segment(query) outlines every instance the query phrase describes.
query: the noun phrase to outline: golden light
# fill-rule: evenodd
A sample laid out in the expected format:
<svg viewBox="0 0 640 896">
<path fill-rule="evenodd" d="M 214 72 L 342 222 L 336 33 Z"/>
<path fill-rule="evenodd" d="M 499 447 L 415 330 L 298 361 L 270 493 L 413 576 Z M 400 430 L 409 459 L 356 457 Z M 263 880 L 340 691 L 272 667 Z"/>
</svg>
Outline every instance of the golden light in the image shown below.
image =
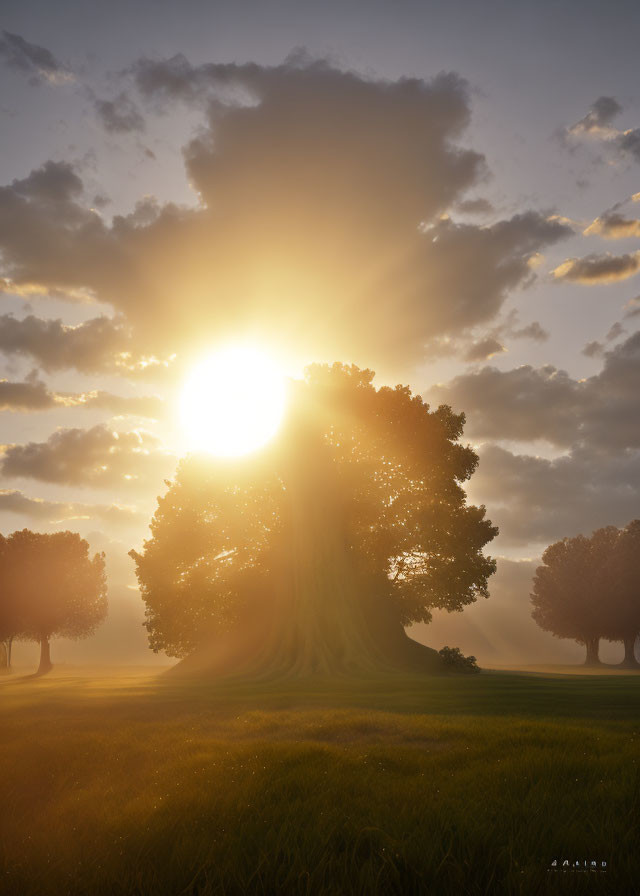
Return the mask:
<svg viewBox="0 0 640 896">
<path fill-rule="evenodd" d="M 189 448 L 223 457 L 241 456 L 256 450 L 270 440 L 278 430 L 284 415 L 286 403 L 286 386 L 284 374 L 275 361 L 259 348 L 251 346 L 231 346 L 219 350 L 204 359 L 193 369 L 184 386 L 180 401 L 180 418 Z"/>
</svg>

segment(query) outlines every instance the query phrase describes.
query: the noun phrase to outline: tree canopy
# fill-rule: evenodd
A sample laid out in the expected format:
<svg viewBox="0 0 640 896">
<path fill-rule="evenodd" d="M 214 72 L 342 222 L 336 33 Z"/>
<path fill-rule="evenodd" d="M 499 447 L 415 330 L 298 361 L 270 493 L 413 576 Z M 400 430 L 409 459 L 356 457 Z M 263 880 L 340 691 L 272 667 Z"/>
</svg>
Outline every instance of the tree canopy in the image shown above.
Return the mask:
<svg viewBox="0 0 640 896">
<path fill-rule="evenodd" d="M 598 646 L 600 639 L 625 642 L 625 665 L 636 665 L 633 646 L 640 629 L 640 520 L 635 520 L 622 530 L 611 525 L 597 530 L 589 537 L 582 535 L 563 539 L 549 546 L 542 555 L 543 564 L 536 570 L 531 597 L 533 607 L 532 616 L 539 626 L 557 637 L 574 639 L 587 647 L 587 664 L 599 663 Z"/>
<path fill-rule="evenodd" d="M 477 455 L 459 442 L 465 418 L 442 406 L 434 412 L 406 386 L 374 388 L 372 371 L 336 364 L 310 366 L 303 380 L 291 382 L 289 419 L 278 439 L 258 455 L 228 462 L 193 455 L 183 460 L 158 505 L 143 552 L 132 551 L 143 596 L 151 647 L 185 658 L 204 645 L 211 656 L 222 649 L 221 667 L 241 665 L 240 655 L 253 667 L 290 671 L 310 671 L 359 666 L 389 658 L 391 640 L 395 639 L 395 652 L 407 653 L 403 625 L 430 619 L 433 607 L 456 611 L 488 593 L 488 580 L 496 564 L 481 551 L 498 531 L 484 518 L 485 509 L 467 505 L 462 485 L 476 469 Z M 235 649 L 219 647 L 235 639 Z"/>
<path fill-rule="evenodd" d="M 2 635 L 6 638 L 19 638 L 38 641 L 41 646 L 40 672 L 44 673 L 51 667 L 49 641 L 53 635 L 69 638 L 81 638 L 92 634 L 107 614 L 107 598 L 104 554 L 96 554 L 90 559 L 88 542 L 77 534 L 69 531 L 48 534 L 36 533 L 25 529 L 13 533 L 0 544 L 0 625 L 4 624 Z"/>
</svg>

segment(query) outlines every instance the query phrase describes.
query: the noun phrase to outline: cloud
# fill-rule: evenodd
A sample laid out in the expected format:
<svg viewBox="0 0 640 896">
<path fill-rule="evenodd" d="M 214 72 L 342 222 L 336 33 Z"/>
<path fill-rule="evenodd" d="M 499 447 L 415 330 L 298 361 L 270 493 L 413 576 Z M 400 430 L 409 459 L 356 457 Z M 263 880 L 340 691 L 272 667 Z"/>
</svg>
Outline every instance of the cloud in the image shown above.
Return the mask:
<svg viewBox="0 0 640 896">
<path fill-rule="evenodd" d="M 47 372 L 68 369 L 75 369 L 83 373 L 121 373 L 129 376 L 152 377 L 160 375 L 169 368 L 172 359 L 162 359 L 141 355 L 133 351 L 133 342 L 130 329 L 125 326 L 123 317 L 112 318 L 101 316 L 73 326 L 64 324 L 61 319 L 44 319 L 31 315 L 18 319 L 10 314 L 0 315 L 0 350 L 8 356 L 23 357 L 34 361 Z"/>
<path fill-rule="evenodd" d="M 104 391 L 93 391 L 82 393 L 56 393 L 49 390 L 45 383 L 40 380 L 35 370 L 22 382 L 14 382 L 4 379 L 0 380 L 0 410 L 25 411 L 37 411 L 63 407 L 81 407 L 87 409 L 102 409 L 119 416 L 145 417 L 158 420 L 165 415 L 165 404 L 162 399 L 152 396 L 120 396 Z"/>
<path fill-rule="evenodd" d="M 630 300 L 626 305 L 625 318 L 632 318 L 637 317 L 640 313 L 640 296 L 636 296 Z"/>
<path fill-rule="evenodd" d="M 616 144 L 622 153 L 631 155 L 636 161 L 640 161 L 640 129 L 631 129 L 619 135 L 616 140 Z"/>
<path fill-rule="evenodd" d="M 511 330 L 510 334 L 512 338 L 519 339 L 531 339 L 535 341 L 542 342 L 548 340 L 549 336 L 548 331 L 544 329 L 538 321 L 534 321 L 523 327 Z"/>
<path fill-rule="evenodd" d="M 479 198 L 460 200 L 456 205 L 457 211 L 467 214 L 472 214 L 485 215 L 493 213 L 495 211 L 494 207 L 490 201 L 484 198 Z"/>
<path fill-rule="evenodd" d="M 95 111 L 105 130 L 112 134 L 121 134 L 144 131 L 145 127 L 144 119 L 136 105 L 125 93 L 121 93 L 112 100 L 94 99 L 93 103 Z"/>
<path fill-rule="evenodd" d="M 52 524 L 64 521 L 93 519 L 97 521 L 119 526 L 127 525 L 134 526 L 144 522 L 147 517 L 133 507 L 110 504 L 86 504 L 75 502 L 59 502 L 27 497 L 20 490 L 0 490 L 0 512 L 12 513 L 28 517 L 36 521 L 45 521 Z"/>
<path fill-rule="evenodd" d="M 622 335 L 627 332 L 623 325 L 619 322 L 615 322 L 610 328 L 605 337 L 606 342 L 612 342 L 619 338 Z"/>
<path fill-rule="evenodd" d="M 538 369 L 526 365 L 507 371 L 501 371 L 494 367 L 485 367 L 478 371 L 459 375 L 446 385 L 434 387 L 426 393 L 426 397 L 432 404 L 449 404 L 456 411 L 464 410 L 467 418 L 466 434 L 476 439 L 499 439 L 525 441 L 545 439 L 557 445 L 567 446 L 576 439 L 579 421 L 576 407 L 581 386 L 566 373 L 550 365 Z"/>
<path fill-rule="evenodd" d="M 128 344 L 126 334 L 121 322 L 103 316 L 89 320 L 77 326 L 66 326 L 60 319 L 46 320 L 30 315 L 22 319 L 17 319 L 10 314 L 0 315 L 0 349 L 4 354 L 32 358 L 46 371 L 74 368 L 85 373 L 111 370 L 117 366 L 117 356 Z"/>
<path fill-rule="evenodd" d="M 15 179 L 12 183 L 10 189 L 16 196 L 26 199 L 58 205 L 71 202 L 83 193 L 83 182 L 69 163 L 49 160 L 38 169 L 34 169 L 25 179 Z"/>
<path fill-rule="evenodd" d="M 618 157 L 630 156 L 640 162 L 640 128 L 621 130 L 612 125 L 613 120 L 622 112 L 622 106 L 612 97 L 600 97 L 591 107 L 587 115 L 574 124 L 563 131 L 563 137 L 571 139 L 585 139 L 595 140 L 608 145 Z"/>
<path fill-rule="evenodd" d="M 503 320 L 482 335 L 474 334 L 474 338 L 466 334 L 458 338 L 434 339 L 429 345 L 429 354 L 431 359 L 456 356 L 467 362 L 473 363 L 490 359 L 497 354 L 508 352 L 504 342 L 510 339 L 530 339 L 541 343 L 550 337 L 537 320 L 523 326 L 519 326 L 519 313 L 513 308 Z"/>
<path fill-rule="evenodd" d="M 566 372 L 549 365 L 539 368 L 526 365 L 505 372 L 491 367 L 460 375 L 447 384 L 432 388 L 425 396 L 431 403 L 447 403 L 457 411 L 464 410 L 467 417 L 466 433 L 476 439 L 507 440 L 529 442 L 542 439 L 560 447 L 580 447 L 612 452 L 640 449 L 640 330 L 604 354 L 603 369 L 596 375 L 584 380 L 575 380 Z M 613 340 L 621 334 L 618 328 L 612 328 L 609 334 Z M 600 343 L 596 343 L 591 355 L 601 352 L 603 348 Z"/>
<path fill-rule="evenodd" d="M 429 340 L 456 335 L 493 320 L 511 291 L 532 281 L 531 257 L 572 233 L 565 223 L 531 211 L 485 226 L 458 223 L 440 216 L 486 173 L 483 156 L 458 144 L 470 118 L 467 84 L 455 75 L 441 75 L 429 82 L 416 79 L 375 80 L 299 57 L 277 66 L 227 65 L 190 66 L 182 56 L 163 62 L 140 61 L 132 74 L 145 103 L 185 101 L 196 105 L 205 119 L 199 135 L 183 149 L 187 176 L 200 197 L 200 206 L 188 209 L 146 201 L 129 216 L 116 216 L 110 225 L 84 204 L 83 194 L 67 192 L 54 203 L 33 192 L 35 173 L 25 182 L 0 189 L 0 242 L 7 276 L 16 284 L 41 284 L 52 290 L 84 292 L 122 314 L 138 352 L 159 358 L 205 350 L 216 339 L 248 334 L 297 349 L 303 357 L 340 357 L 386 369 L 407 368 L 422 359 Z"/>
<path fill-rule="evenodd" d="M 506 352 L 506 348 L 496 339 L 492 337 L 491 336 L 474 343 L 469 347 L 464 356 L 464 360 L 471 362 L 487 360 L 499 353 Z"/>
<path fill-rule="evenodd" d="M 597 340 L 594 340 L 587 343 L 582 350 L 582 354 L 588 357 L 596 357 L 602 354 L 604 349 L 603 343 Z"/>
<path fill-rule="evenodd" d="M 484 227 L 455 223 L 449 219 L 440 220 L 425 231 L 425 236 L 432 238 L 433 246 L 423 257 L 432 261 L 419 271 L 426 288 L 426 295 L 448 296 L 448 301 L 424 311 L 426 317 L 437 331 L 455 333 L 492 319 L 499 313 L 508 294 L 517 287 L 530 282 L 532 275 L 529 260 L 541 246 L 552 244 L 571 233 L 565 225 L 535 212 L 526 212 Z"/>
<path fill-rule="evenodd" d="M 156 420 L 162 419 L 166 414 L 165 402 L 160 398 L 152 396 L 120 396 L 104 391 L 94 391 L 61 398 L 69 403 L 76 404 L 88 409 L 103 409 L 115 415 L 144 417 Z"/>
<path fill-rule="evenodd" d="M 44 82 L 55 85 L 67 83 L 73 80 L 73 74 L 61 63 L 55 57 L 49 50 L 41 46 L 30 43 L 19 35 L 3 30 L 0 39 L 0 57 L 4 59 L 7 66 L 28 75 L 32 84 Z"/>
<path fill-rule="evenodd" d="M 593 221 L 584 231 L 584 235 L 598 235 L 602 236 L 606 239 L 621 239 L 640 236 L 640 220 L 628 218 L 618 213 L 611 211 L 604 214 Z"/>
<path fill-rule="evenodd" d="M 591 254 L 582 258 L 571 258 L 564 261 L 551 272 L 556 279 L 588 285 L 596 285 L 623 281 L 635 275 L 640 268 L 640 251 L 632 253 L 626 253 L 620 256 Z"/>
<path fill-rule="evenodd" d="M 68 369 L 75 369 L 83 373 L 112 373 L 138 378 L 164 379 L 174 359 L 142 355 L 134 351 L 133 339 L 130 328 L 126 327 L 122 315 L 116 318 L 101 316 L 73 326 L 64 324 L 61 319 L 44 319 L 31 315 L 18 319 L 10 314 L 0 315 L 0 350 L 6 355 L 31 359 L 47 372 Z"/>
<path fill-rule="evenodd" d="M 4 379 L 0 380 L 0 410 L 33 411 L 48 409 L 56 406 L 56 398 L 48 389 L 45 383 L 39 380 L 36 373 L 23 382 L 11 382 Z"/>
<path fill-rule="evenodd" d="M 45 482 L 81 486 L 86 485 L 128 490 L 132 487 L 158 487 L 175 466 L 175 458 L 163 451 L 158 440 L 150 434 L 139 431 L 117 433 L 102 424 L 88 429 L 61 429 L 51 435 L 47 441 L 5 446 L 0 471 L 6 476 L 36 479 Z"/>
<path fill-rule="evenodd" d="M 555 459 L 515 454 L 497 445 L 488 445 L 480 450 L 480 463 L 468 489 L 470 500 L 488 504 L 492 521 L 500 527 L 500 538 L 503 544 L 546 544 L 563 537 L 592 531 L 603 525 L 624 525 L 637 516 L 640 497 L 640 452 L 635 451 L 603 456 L 601 452 L 581 449 Z"/>
<path fill-rule="evenodd" d="M 601 96 L 594 102 L 585 116 L 573 125 L 566 129 L 567 134 L 574 137 L 584 136 L 595 137 L 601 139 L 609 139 L 619 134 L 616 129 L 611 127 L 611 123 L 622 111 L 622 107 L 615 98 L 608 96 Z"/>
<path fill-rule="evenodd" d="M 613 342 L 620 336 L 627 332 L 620 322 L 615 322 L 610 328 L 603 341 L 595 340 L 586 344 L 582 350 L 582 354 L 588 357 L 596 357 L 603 354 L 606 344 Z"/>
</svg>

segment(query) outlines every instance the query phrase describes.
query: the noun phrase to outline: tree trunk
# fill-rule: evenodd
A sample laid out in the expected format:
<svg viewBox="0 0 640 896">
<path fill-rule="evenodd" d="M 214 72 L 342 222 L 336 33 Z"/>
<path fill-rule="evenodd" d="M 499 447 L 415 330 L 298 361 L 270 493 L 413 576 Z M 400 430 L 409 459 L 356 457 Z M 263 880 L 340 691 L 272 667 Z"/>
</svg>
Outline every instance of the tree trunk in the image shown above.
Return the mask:
<svg viewBox="0 0 640 896">
<path fill-rule="evenodd" d="M 591 638 L 586 641 L 586 654 L 585 665 L 589 666 L 600 665 L 599 652 L 599 646 L 600 638 Z"/>
<path fill-rule="evenodd" d="M 40 655 L 40 663 L 36 675 L 43 675 L 47 673 L 51 670 L 52 666 L 50 658 L 50 652 L 49 635 L 42 635 L 40 639 L 40 646 L 41 650 Z"/>
<path fill-rule="evenodd" d="M 636 638 L 635 634 L 632 636 L 623 639 L 625 655 L 621 665 L 627 668 L 640 668 L 640 664 L 636 659 L 634 650 Z"/>
<path fill-rule="evenodd" d="M 12 650 L 13 637 L 10 637 L 7 642 L 7 661 L 9 670 L 11 670 Z"/>
<path fill-rule="evenodd" d="M 0 673 L 9 671 L 9 665 L 8 642 L 0 641 Z"/>
</svg>

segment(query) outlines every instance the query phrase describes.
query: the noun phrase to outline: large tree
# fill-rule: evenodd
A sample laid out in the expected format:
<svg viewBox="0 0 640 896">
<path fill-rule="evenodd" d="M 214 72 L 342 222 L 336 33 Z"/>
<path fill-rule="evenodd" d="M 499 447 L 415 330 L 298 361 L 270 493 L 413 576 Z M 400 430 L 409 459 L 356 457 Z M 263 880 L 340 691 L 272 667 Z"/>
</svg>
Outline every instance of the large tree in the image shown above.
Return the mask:
<svg viewBox="0 0 640 896">
<path fill-rule="evenodd" d="M 105 618 L 107 611 L 107 601 L 104 553 L 96 554 L 91 559 L 87 541 L 69 530 L 46 535 L 25 529 L 13 533 L 6 541 L 6 552 L 8 559 L 8 571 L 6 581 L 7 597 L 16 610 L 13 624 L 15 636 L 40 642 L 40 660 L 38 674 L 43 674 L 51 670 L 50 641 L 52 636 L 80 638 L 90 635 Z"/>
<path fill-rule="evenodd" d="M 484 516 L 485 509 L 467 505 L 462 484 L 476 469 L 477 455 L 459 442 L 465 417 L 444 406 L 433 411 L 406 387 L 374 389 L 372 371 L 339 365 L 308 367 L 304 380 L 292 382 L 288 420 L 277 440 L 259 454 L 231 462 L 192 456 L 182 461 L 151 522 L 151 536 L 141 553 L 131 551 L 146 607 L 146 623 L 152 648 L 185 659 L 181 668 L 228 672 L 299 674 L 378 667 L 382 664 L 433 668 L 439 663 L 435 653 L 405 636 L 404 626 L 416 621 L 429 621 L 433 607 L 456 611 L 488 593 L 487 583 L 496 566 L 481 550 L 498 532 Z"/>
</svg>

